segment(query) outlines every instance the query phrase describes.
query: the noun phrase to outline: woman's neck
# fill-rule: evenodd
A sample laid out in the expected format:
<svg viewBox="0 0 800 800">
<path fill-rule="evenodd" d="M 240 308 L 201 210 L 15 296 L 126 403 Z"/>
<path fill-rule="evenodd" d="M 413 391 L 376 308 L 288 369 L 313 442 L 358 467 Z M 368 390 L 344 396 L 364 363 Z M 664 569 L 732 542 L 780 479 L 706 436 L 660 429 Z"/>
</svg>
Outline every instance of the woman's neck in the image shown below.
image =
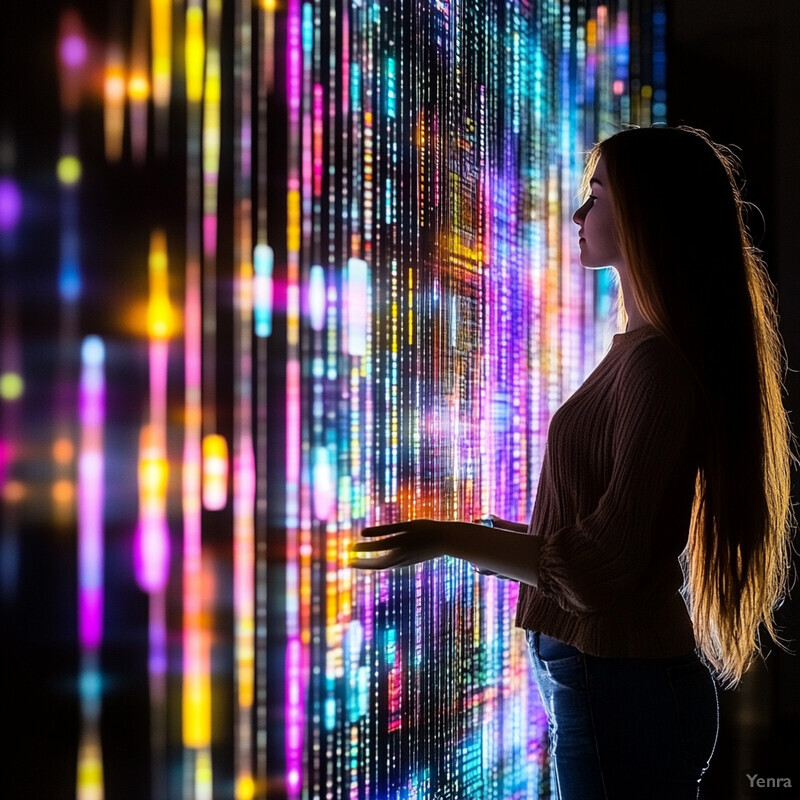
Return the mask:
<svg viewBox="0 0 800 800">
<path fill-rule="evenodd" d="M 617 267 L 616 271 L 619 277 L 625 311 L 627 316 L 627 320 L 626 332 L 630 332 L 649 324 L 641 313 L 628 277 L 627 270 Z"/>
</svg>

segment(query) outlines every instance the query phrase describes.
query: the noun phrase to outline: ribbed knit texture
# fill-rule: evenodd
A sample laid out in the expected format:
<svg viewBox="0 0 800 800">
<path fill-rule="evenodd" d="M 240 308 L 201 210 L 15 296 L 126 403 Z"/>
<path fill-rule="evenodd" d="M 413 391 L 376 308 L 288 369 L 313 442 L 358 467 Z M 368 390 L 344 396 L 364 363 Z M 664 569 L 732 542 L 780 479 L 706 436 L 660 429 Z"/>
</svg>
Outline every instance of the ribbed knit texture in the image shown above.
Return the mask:
<svg viewBox="0 0 800 800">
<path fill-rule="evenodd" d="M 521 584 L 515 624 L 549 635 L 593 655 L 605 657 L 666 657 L 691 651 L 695 645 L 691 623 L 680 591 L 682 575 L 678 559 L 687 542 L 696 472 L 693 384 L 678 352 L 649 325 L 614 337 L 611 349 L 591 375 L 552 417 L 529 533 L 543 537 L 538 588 Z"/>
</svg>

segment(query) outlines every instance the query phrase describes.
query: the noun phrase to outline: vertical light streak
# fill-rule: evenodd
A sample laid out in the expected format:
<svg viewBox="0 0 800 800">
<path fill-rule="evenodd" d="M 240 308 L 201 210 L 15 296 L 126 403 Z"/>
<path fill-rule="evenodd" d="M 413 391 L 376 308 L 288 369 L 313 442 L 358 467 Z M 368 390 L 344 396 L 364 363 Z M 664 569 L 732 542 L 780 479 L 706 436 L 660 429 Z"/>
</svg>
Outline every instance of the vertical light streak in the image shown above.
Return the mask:
<svg viewBox="0 0 800 800">
<path fill-rule="evenodd" d="M 103 632 L 104 553 L 104 488 L 105 350 L 102 340 L 92 335 L 84 339 L 81 349 L 81 373 L 79 394 L 80 447 L 78 465 L 78 550 L 79 636 L 81 651 L 80 692 L 82 727 L 78 755 L 76 797 L 80 800 L 102 800 L 104 793 L 102 753 L 100 738 L 101 686 L 99 656 Z"/>
<path fill-rule="evenodd" d="M 63 145 L 67 151 L 59 160 L 56 171 L 61 185 L 62 205 L 62 235 L 60 239 L 59 288 L 62 299 L 71 304 L 79 299 L 83 286 L 81 266 L 80 241 L 78 227 L 78 206 L 77 199 L 82 173 L 82 165 L 77 156 L 69 152 L 75 144 L 66 140 Z M 68 135 L 67 140 L 73 138 Z"/>
<path fill-rule="evenodd" d="M 228 476 L 228 449 L 226 440 L 223 436 L 216 434 L 210 434 L 203 437 L 202 447 L 203 457 L 203 505 L 206 509 L 214 511 L 223 509 L 227 504 Z"/>
<path fill-rule="evenodd" d="M 256 671 L 255 681 L 254 782 L 257 787 L 266 787 L 269 766 L 268 743 L 270 724 L 267 665 L 269 592 L 267 550 L 268 510 L 268 477 L 269 443 L 267 431 L 269 415 L 272 410 L 268 395 L 268 338 L 272 331 L 273 284 L 272 275 L 274 252 L 268 244 L 268 190 L 267 165 L 271 163 L 268 151 L 268 100 L 274 90 L 275 26 L 275 3 L 271 0 L 262 0 L 257 11 L 257 70 L 255 75 L 257 103 L 252 141 L 256 144 L 256 223 L 253 259 L 254 271 L 253 304 L 255 343 L 255 370 L 254 387 L 256 395 L 255 445 L 256 465 L 256 505 L 254 522 L 256 539 L 255 588 L 255 633 Z"/>
<path fill-rule="evenodd" d="M 147 326 L 151 344 L 168 340 L 174 329 L 174 315 L 169 295 L 168 256 L 166 234 L 162 229 L 155 229 L 151 235 L 148 262 L 149 286 L 149 296 L 147 314 Z M 165 423 L 166 386 L 164 382 L 163 368 L 159 359 L 155 391 L 151 396 L 157 404 L 157 408 L 150 408 L 155 422 Z M 156 365 L 151 360 L 151 368 Z"/>
<path fill-rule="evenodd" d="M 265 244 L 257 244 L 254 249 L 253 257 L 254 269 L 253 302 L 254 324 L 254 330 L 256 337 L 261 338 L 269 337 L 272 331 L 273 293 L 274 295 L 273 279 L 272 275 L 273 271 L 274 255 L 271 247 Z"/>
<path fill-rule="evenodd" d="M 220 128 L 221 78 L 220 45 L 222 6 L 221 0 L 209 0 L 206 5 L 206 32 L 202 132 L 202 166 L 203 178 L 202 221 L 203 253 L 203 400 L 205 420 L 204 430 L 214 434 L 217 428 L 216 409 L 216 345 L 217 329 L 216 318 L 218 222 L 218 192 L 220 161 Z"/>
<path fill-rule="evenodd" d="M 105 151 L 106 159 L 111 162 L 119 161 L 122 156 L 124 129 L 126 89 L 126 77 L 121 47 L 115 43 L 110 43 L 107 47 L 104 80 L 104 121 Z"/>
<path fill-rule="evenodd" d="M 82 98 L 87 47 L 81 19 L 75 12 L 67 11 L 61 15 L 59 35 L 59 73 L 61 114 L 60 156 L 56 171 L 60 186 L 60 213 L 58 287 L 60 303 L 59 313 L 58 362 L 55 392 L 54 439 L 59 448 L 59 458 L 54 459 L 52 494 L 54 520 L 59 527 L 69 526 L 75 519 L 75 467 L 74 394 L 77 377 L 73 372 L 76 354 L 79 350 L 78 331 L 78 306 L 82 291 L 81 248 L 79 222 L 79 203 L 82 167 L 79 156 L 77 116 Z"/>
<path fill-rule="evenodd" d="M 139 503 L 139 518 L 134 562 L 137 581 L 144 591 L 153 594 L 163 591 L 167 583 L 170 548 L 169 536 L 166 517 L 166 507 L 168 476 L 168 466 L 164 445 L 164 433 L 155 423 L 143 426 L 140 436 L 138 475 Z"/>
<path fill-rule="evenodd" d="M 58 49 L 60 104 L 63 111 L 74 112 L 78 110 L 84 89 L 84 68 L 87 62 L 88 54 L 88 48 L 81 18 L 75 11 L 67 10 L 62 13 L 60 19 Z"/>
<path fill-rule="evenodd" d="M 98 730 L 95 735 L 91 736 L 84 730 L 81 739 L 78 762 L 77 777 L 76 800 L 104 800 L 104 779 L 101 744 Z"/>
<path fill-rule="evenodd" d="M 309 319 L 312 330 L 319 332 L 324 330 L 326 319 L 327 289 L 325 281 L 324 269 L 319 265 L 314 265 L 310 268 L 308 295 Z"/>
<path fill-rule="evenodd" d="M 84 648 L 95 649 L 99 646 L 102 634 L 103 556 L 103 512 L 104 482 L 103 433 L 105 390 L 104 367 L 104 345 L 98 337 L 89 337 L 84 340 L 81 353 L 82 369 L 79 400 L 81 432 L 78 478 L 79 484 L 79 541 L 80 641 Z"/>
<path fill-rule="evenodd" d="M 191 104 L 197 104 L 202 102 L 204 85 L 205 48 L 204 21 L 203 4 L 196 0 L 188 0 L 185 22 L 185 60 L 186 92 L 187 101 Z"/>
<path fill-rule="evenodd" d="M 298 339 L 302 323 L 302 284 L 307 271 L 308 255 L 313 252 L 314 160 L 314 145 L 315 129 L 319 124 L 320 105 L 314 101 L 314 73 L 318 56 L 314 47 L 317 10 L 313 2 L 303 2 L 301 8 L 301 39 L 302 49 L 300 75 L 300 121 L 299 132 L 300 154 L 298 221 L 299 241 L 297 268 L 297 285 L 290 281 L 291 302 L 298 304 Z M 307 666 L 311 657 L 312 619 L 311 606 L 313 550 L 311 524 L 311 512 L 308 501 L 307 461 L 306 450 L 308 444 L 301 408 L 298 417 L 298 439 L 300 446 L 296 457 L 298 464 L 298 516 L 297 553 L 299 630 L 304 681 L 307 681 Z M 301 396 L 303 389 L 303 347 L 298 341 L 300 358 L 299 380 Z M 305 748 L 314 747 L 316 737 L 308 737 L 303 744 Z M 331 653 L 329 648 L 325 671 L 329 674 Z M 303 772 L 309 773 L 307 765 Z"/>
<path fill-rule="evenodd" d="M 188 0 L 185 19 L 185 69 L 187 112 L 187 192 L 186 259 L 184 315 L 184 435 L 182 497 L 183 521 L 183 644 L 182 733 L 185 759 L 184 768 L 186 800 L 196 800 L 210 795 L 212 784 L 212 765 L 209 754 L 211 727 L 210 644 L 208 596 L 204 593 L 204 572 L 202 538 L 202 449 L 203 397 L 201 264 L 202 242 L 202 112 L 205 47 L 203 6 L 200 0 Z"/>
<path fill-rule="evenodd" d="M 167 582 L 170 545 L 166 514 L 168 471 L 166 447 L 167 433 L 167 386 L 169 338 L 174 328 L 173 313 L 168 290 L 169 281 L 166 237 L 163 230 L 157 229 L 151 235 L 148 263 L 150 289 L 147 311 L 149 342 L 149 423 L 141 430 L 139 464 L 139 527 L 136 553 L 137 579 L 144 590 L 152 594 L 163 592 Z M 157 626 L 164 625 L 163 621 L 156 622 Z"/>
<path fill-rule="evenodd" d="M 236 800 L 251 800 L 254 792 L 253 765 L 253 709 L 255 672 L 255 601 L 254 570 L 255 560 L 254 509 L 256 483 L 252 428 L 252 402 L 253 266 L 251 259 L 253 248 L 251 212 L 252 154 L 251 142 L 253 121 L 251 105 L 252 79 L 252 0 L 238 0 L 235 13 L 234 192 L 234 384 L 233 479 L 235 644 L 234 775 Z"/>
<path fill-rule="evenodd" d="M 129 104 L 130 119 L 131 149 L 134 161 L 140 163 L 145 161 L 147 146 L 147 129 L 148 122 L 147 118 L 148 102 L 150 95 L 150 87 L 146 72 L 140 66 L 132 70 L 128 79 L 127 92 Z"/>
<path fill-rule="evenodd" d="M 185 320 L 185 409 L 183 469 L 183 607 L 184 611 L 183 634 L 183 744 L 192 752 L 185 768 L 192 777 L 190 798 L 199 797 L 207 792 L 211 781 L 198 784 L 197 780 L 208 776 L 208 770 L 197 770 L 204 752 L 210 745 L 210 664 L 208 624 L 202 589 L 202 535 L 201 518 L 202 462 L 201 428 L 202 422 L 201 395 L 202 370 L 201 351 L 201 312 L 199 268 L 197 261 L 187 259 L 186 299 L 184 308 Z"/>
<path fill-rule="evenodd" d="M 286 674 L 286 793 L 289 800 L 300 797 L 303 769 L 303 717 L 304 679 L 299 607 L 299 574 L 300 554 L 298 544 L 301 436 L 300 429 L 300 407 L 301 401 L 299 347 L 299 268 L 301 227 L 301 203 L 300 190 L 301 110 L 303 55 L 301 15 L 302 9 L 300 0 L 287 0 L 286 68 L 288 115 L 287 223 L 286 240 L 287 258 L 286 317 L 287 333 L 285 413 L 286 417 Z"/>
<path fill-rule="evenodd" d="M 147 324 L 149 340 L 149 422 L 140 431 L 139 468 L 139 517 L 134 561 L 138 583 L 149 595 L 149 678 L 151 723 L 152 793 L 154 800 L 166 798 L 167 630 L 166 607 L 166 586 L 168 581 L 171 545 L 167 516 L 168 467 L 167 451 L 167 391 L 169 340 L 174 330 L 174 312 L 170 301 L 167 240 L 164 230 L 156 229 L 151 234 L 148 260 L 149 292 L 147 311 Z"/>
<path fill-rule="evenodd" d="M 325 447 L 316 447 L 314 454 L 312 468 L 313 501 L 315 516 L 321 521 L 327 521 L 333 514 L 335 507 L 335 489 L 334 472 L 329 450 Z"/>
<path fill-rule="evenodd" d="M 162 156 L 166 154 L 168 146 L 168 118 L 171 88 L 172 66 L 172 0 L 150 0 L 151 42 L 151 82 L 154 113 L 154 136 L 157 155 Z"/>
<path fill-rule="evenodd" d="M 616 29 L 614 37 L 615 63 L 614 80 L 612 90 L 615 96 L 619 98 L 620 106 L 620 116 L 628 119 L 630 114 L 629 91 L 630 59 L 629 34 L 629 16 L 626 9 L 620 9 L 617 14 Z"/>
<path fill-rule="evenodd" d="M 206 797 L 211 787 L 211 764 L 201 768 L 210 746 L 211 738 L 211 688 L 209 668 L 211 637 L 203 606 L 211 599 L 210 577 L 202 563 L 190 576 L 191 584 L 184 589 L 185 596 L 190 595 L 193 601 L 191 606 L 184 606 L 184 674 L 183 697 L 183 745 L 192 751 L 193 758 L 187 766 L 187 776 L 192 797 Z M 198 777 L 204 777 L 204 781 L 198 782 Z"/>
<path fill-rule="evenodd" d="M 26 493 L 26 487 L 16 473 L 17 462 L 22 451 L 22 403 L 26 390 L 22 369 L 22 341 L 19 322 L 19 298 L 16 256 L 17 227 L 22 216 L 23 206 L 22 194 L 16 181 L 4 175 L 0 180 L 0 253 L 4 264 L 0 280 L 0 441 L 0 500 L 3 504 L 3 512 L 0 518 L 0 594 L 10 610 L 16 594 L 19 568 L 20 544 L 18 522 L 18 508 Z M 0 150 L 13 151 L 11 144 L 0 137 Z"/>
<path fill-rule="evenodd" d="M 170 543 L 166 513 L 168 465 L 164 448 L 164 431 L 154 422 L 141 428 L 138 476 L 139 490 L 139 520 L 136 537 L 134 559 L 136 578 L 141 588 L 149 594 L 148 660 L 150 712 L 151 787 L 153 800 L 161 800 L 166 797 L 166 748 L 167 654 L 166 585 L 169 571 Z"/>
<path fill-rule="evenodd" d="M 365 356 L 367 351 L 368 307 L 367 303 L 369 280 L 367 263 L 364 259 L 350 258 L 347 263 L 346 282 L 347 289 L 346 298 L 347 330 L 347 352 L 352 356 Z"/>
<path fill-rule="evenodd" d="M 127 84 L 127 93 L 129 112 L 129 125 L 131 154 L 134 163 L 142 164 L 146 161 L 148 133 L 148 103 L 151 92 L 150 74 L 148 68 L 148 55 L 147 48 L 148 28 L 147 21 L 149 9 L 149 0 L 134 0 L 131 53 L 129 74 Z"/>
<path fill-rule="evenodd" d="M 653 72 L 653 93 L 652 120 L 654 124 L 666 124 L 667 118 L 667 50 L 666 46 L 667 28 L 667 18 L 664 0 L 657 0 L 653 3 L 652 20 L 652 50 Z"/>
</svg>

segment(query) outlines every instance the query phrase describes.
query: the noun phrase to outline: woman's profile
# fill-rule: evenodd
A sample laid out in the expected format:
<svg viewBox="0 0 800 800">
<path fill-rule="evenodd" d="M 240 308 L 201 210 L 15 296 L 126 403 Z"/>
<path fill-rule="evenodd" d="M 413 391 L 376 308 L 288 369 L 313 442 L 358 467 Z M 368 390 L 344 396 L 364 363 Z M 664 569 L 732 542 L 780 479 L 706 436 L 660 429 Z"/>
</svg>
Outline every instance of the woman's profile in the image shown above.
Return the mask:
<svg viewBox="0 0 800 800">
<path fill-rule="evenodd" d="M 584 182 L 585 203 L 574 213 L 583 267 L 616 269 L 628 322 L 596 369 L 552 417 L 532 517 L 528 525 L 492 517 L 492 527 L 466 522 L 419 520 L 369 528 L 352 548 L 351 567 L 383 570 L 449 554 L 472 562 L 479 569 L 521 582 L 515 623 L 525 630 L 533 668 L 549 721 L 551 756 L 559 797 L 565 800 L 604 798 L 695 798 L 713 751 L 718 727 L 717 684 L 735 686 L 759 651 L 761 627 L 778 641 L 773 612 L 787 590 L 792 519 L 790 500 L 791 431 L 782 399 L 783 356 L 772 283 L 746 228 L 734 156 L 703 133 L 686 127 L 623 130 L 594 147 L 588 160 Z"/>
</svg>

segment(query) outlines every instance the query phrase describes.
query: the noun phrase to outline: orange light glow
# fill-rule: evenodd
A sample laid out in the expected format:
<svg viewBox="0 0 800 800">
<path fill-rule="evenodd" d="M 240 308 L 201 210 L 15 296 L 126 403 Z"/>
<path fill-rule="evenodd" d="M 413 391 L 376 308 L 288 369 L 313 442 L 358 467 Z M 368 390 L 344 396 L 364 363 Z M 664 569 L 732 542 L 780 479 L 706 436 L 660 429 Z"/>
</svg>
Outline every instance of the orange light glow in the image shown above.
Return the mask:
<svg viewBox="0 0 800 800">
<path fill-rule="evenodd" d="M 106 158 L 110 161 L 117 161 L 122 157 L 124 125 L 124 111 L 126 95 L 126 81 L 122 55 L 118 47 L 111 46 L 108 51 L 104 82 L 104 125 Z"/>
<path fill-rule="evenodd" d="M 74 446 L 72 441 L 66 437 L 60 437 L 53 443 L 52 453 L 54 461 L 60 464 L 68 464 L 74 457 Z"/>
<path fill-rule="evenodd" d="M 13 480 L 9 480 L 3 486 L 2 493 L 3 501 L 9 504 L 19 503 L 24 498 L 26 493 L 24 484 L 19 481 Z"/>
<path fill-rule="evenodd" d="M 228 449 L 226 440 L 222 435 L 211 434 L 204 437 L 202 445 L 203 459 L 203 504 L 206 509 L 213 510 L 219 510 L 225 507 L 227 503 L 228 473 Z"/>
<path fill-rule="evenodd" d="M 73 482 L 67 479 L 61 479 L 54 483 L 52 489 L 52 499 L 55 504 L 63 508 L 72 504 L 75 496 L 75 487 Z"/>
<path fill-rule="evenodd" d="M 140 496 L 140 506 L 149 508 L 156 504 L 161 507 L 165 498 L 168 479 L 168 462 L 160 453 L 158 449 L 145 445 L 142 449 L 142 455 L 139 462 L 138 469 Z M 143 430 L 143 439 L 147 438 Z"/>
<path fill-rule="evenodd" d="M 130 100 L 136 102 L 142 102 L 147 100 L 150 95 L 150 85 L 147 76 L 142 73 L 137 73 L 131 75 L 128 81 L 127 89 L 127 93 Z"/>
<path fill-rule="evenodd" d="M 173 331 L 173 314 L 168 291 L 168 264 L 166 236 L 162 230 L 155 230 L 151 236 L 149 258 L 148 262 L 150 283 L 150 292 L 148 306 L 148 330 L 149 336 L 155 339 L 167 339 Z"/>
</svg>

